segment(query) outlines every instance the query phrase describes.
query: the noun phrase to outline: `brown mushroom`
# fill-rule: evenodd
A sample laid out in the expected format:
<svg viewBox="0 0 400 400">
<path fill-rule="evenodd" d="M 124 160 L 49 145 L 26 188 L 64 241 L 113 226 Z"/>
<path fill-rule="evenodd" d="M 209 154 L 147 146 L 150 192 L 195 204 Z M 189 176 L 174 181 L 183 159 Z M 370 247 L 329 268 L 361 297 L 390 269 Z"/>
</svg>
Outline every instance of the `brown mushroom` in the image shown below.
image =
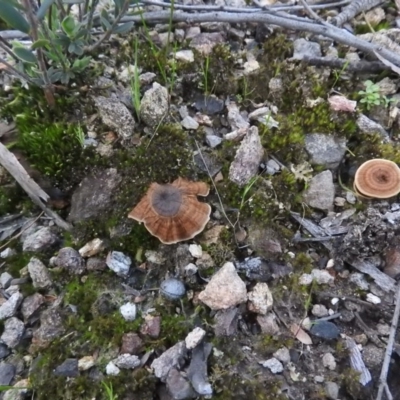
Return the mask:
<svg viewBox="0 0 400 400">
<path fill-rule="evenodd" d="M 396 163 L 383 159 L 372 159 L 362 164 L 356 171 L 354 182 L 354 188 L 357 193 L 366 198 L 378 198 L 383 199 L 392 197 L 396 195 L 400 192 L 400 170 Z"/>
<path fill-rule="evenodd" d="M 210 205 L 198 201 L 197 196 L 207 196 L 209 192 L 209 186 L 203 182 L 192 182 L 179 178 L 171 184 L 160 185 L 156 183 L 152 183 L 146 194 L 136 206 L 129 214 L 128 217 L 134 219 L 140 223 L 144 223 L 145 227 L 152 235 L 157 237 L 163 244 L 171 244 L 190 239 L 202 232 L 209 219 L 211 211 Z"/>
</svg>

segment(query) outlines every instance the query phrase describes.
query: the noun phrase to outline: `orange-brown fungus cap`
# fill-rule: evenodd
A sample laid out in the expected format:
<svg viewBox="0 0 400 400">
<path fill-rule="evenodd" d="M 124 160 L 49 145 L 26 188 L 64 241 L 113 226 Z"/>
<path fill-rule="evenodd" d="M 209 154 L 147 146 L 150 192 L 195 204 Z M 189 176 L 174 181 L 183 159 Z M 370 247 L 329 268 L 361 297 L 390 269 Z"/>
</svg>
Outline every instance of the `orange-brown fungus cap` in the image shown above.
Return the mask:
<svg viewBox="0 0 400 400">
<path fill-rule="evenodd" d="M 397 195 L 400 191 L 400 169 L 394 162 L 383 159 L 372 159 L 362 164 L 355 173 L 354 188 L 360 195 L 369 198 L 389 198 Z"/>
<path fill-rule="evenodd" d="M 143 198 L 129 214 L 128 217 L 144 224 L 148 231 L 159 239 L 163 244 L 171 244 L 190 239 L 202 232 L 209 219 L 211 211 L 211 207 L 205 203 L 199 202 L 196 196 L 207 196 L 209 192 L 209 187 L 206 183 L 200 182 L 192 182 L 179 178 L 171 184 L 162 185 L 155 183 L 152 184 Z"/>
</svg>

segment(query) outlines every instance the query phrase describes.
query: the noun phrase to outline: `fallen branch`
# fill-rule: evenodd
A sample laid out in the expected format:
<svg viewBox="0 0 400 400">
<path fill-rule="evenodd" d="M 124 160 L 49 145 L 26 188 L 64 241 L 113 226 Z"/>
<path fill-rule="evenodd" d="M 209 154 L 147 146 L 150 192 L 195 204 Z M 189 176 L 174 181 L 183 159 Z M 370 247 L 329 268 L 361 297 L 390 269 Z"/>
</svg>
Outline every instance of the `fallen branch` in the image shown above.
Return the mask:
<svg viewBox="0 0 400 400">
<path fill-rule="evenodd" d="M 357 345 L 354 340 L 350 337 L 346 336 L 345 338 L 347 349 L 349 350 L 350 364 L 352 368 L 356 371 L 360 373 L 359 382 L 364 386 L 370 382 L 372 378 L 370 373 L 364 362 L 360 351 Z"/>
<path fill-rule="evenodd" d="M 392 320 L 390 331 L 389 338 L 386 348 L 384 360 L 382 367 L 380 376 L 379 380 L 380 382 L 377 395 L 375 400 L 381 400 L 384 390 L 390 397 L 391 395 L 389 389 L 387 385 L 387 378 L 389 367 L 397 330 L 400 314 L 400 284 L 397 284 L 396 300 L 396 304 L 395 309 Z"/>
<path fill-rule="evenodd" d="M 303 56 L 302 60 L 311 65 L 328 67 L 340 69 L 345 67 L 345 70 L 350 72 L 369 73 L 377 73 L 388 70 L 391 70 L 391 67 L 379 61 L 366 61 L 350 62 L 344 59 L 327 57 L 313 57 Z"/>
<path fill-rule="evenodd" d="M 19 162 L 13 153 L 12 153 L 0 142 L 0 163 L 13 177 L 24 190 L 35 204 L 39 206 L 43 210 L 45 214 L 52 218 L 59 227 L 68 231 L 72 229 L 72 226 L 65 221 L 57 214 L 46 206 L 43 202 L 48 200 L 49 196 L 28 174 Z"/>
<path fill-rule="evenodd" d="M 352 2 L 339 14 L 336 17 L 332 18 L 331 23 L 336 26 L 340 27 L 348 21 L 355 17 L 358 14 L 364 11 L 367 11 L 385 2 L 382 0 L 357 0 Z"/>
<path fill-rule="evenodd" d="M 208 12 L 196 14 L 180 11 L 176 11 L 171 15 L 171 11 L 157 11 L 155 12 L 146 12 L 140 15 L 125 17 L 120 21 L 124 22 L 131 21 L 139 23 L 143 21 L 152 23 L 169 21 L 193 23 L 208 22 L 247 23 L 263 23 L 269 25 L 279 26 L 283 28 L 295 31 L 305 31 L 330 38 L 337 42 L 357 49 L 374 56 L 376 52 L 396 66 L 400 66 L 400 55 L 395 53 L 380 45 L 368 42 L 355 36 L 346 30 L 333 26 L 326 26 L 304 18 L 291 19 L 289 15 L 274 13 L 270 12 L 245 14 L 241 13 L 213 12 Z"/>
<path fill-rule="evenodd" d="M 392 291 L 393 293 L 396 289 L 396 281 L 381 271 L 374 265 L 370 261 L 366 260 L 352 259 L 354 260 L 346 260 L 351 266 L 359 271 L 368 275 L 373 278 L 375 282 L 380 288 L 386 292 Z"/>
</svg>

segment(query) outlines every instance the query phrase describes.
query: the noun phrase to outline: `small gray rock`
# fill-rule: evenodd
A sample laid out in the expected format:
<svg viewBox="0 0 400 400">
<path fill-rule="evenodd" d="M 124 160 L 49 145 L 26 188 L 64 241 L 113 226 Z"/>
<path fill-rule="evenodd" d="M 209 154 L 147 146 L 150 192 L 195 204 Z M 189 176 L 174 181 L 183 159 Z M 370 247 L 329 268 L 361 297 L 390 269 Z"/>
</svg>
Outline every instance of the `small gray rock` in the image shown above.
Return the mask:
<svg viewBox="0 0 400 400">
<path fill-rule="evenodd" d="M 14 348 L 18 345 L 21 340 L 25 330 L 24 323 L 16 317 L 11 317 L 5 321 L 4 326 L 4 330 L 0 338 L 0 340 L 4 343 L 10 348 Z"/>
<path fill-rule="evenodd" d="M 53 371 L 56 376 L 69 377 L 75 377 L 79 376 L 78 361 L 79 360 L 74 358 L 71 358 L 67 359 Z"/>
<path fill-rule="evenodd" d="M 214 148 L 221 144 L 223 139 L 221 137 L 214 135 L 207 135 L 206 138 L 206 142 L 209 147 Z"/>
<path fill-rule="evenodd" d="M 3 272 L 0 277 L 0 284 L 3 289 L 7 289 L 9 286 L 13 278 L 8 272 Z"/>
<path fill-rule="evenodd" d="M 62 321 L 61 313 L 55 308 L 49 308 L 41 313 L 40 318 L 40 326 L 34 333 L 32 342 L 35 342 L 35 347 L 40 348 L 47 346 L 53 340 L 62 335 L 65 331 Z"/>
<path fill-rule="evenodd" d="M 3 320 L 10 317 L 14 316 L 16 313 L 18 308 L 22 301 L 23 297 L 22 293 L 17 292 L 17 293 L 12 294 L 8 300 L 0 306 L 0 320 Z"/>
<path fill-rule="evenodd" d="M 314 322 L 310 330 L 310 331 L 313 335 L 326 340 L 331 340 L 336 339 L 339 337 L 340 331 L 338 327 L 333 323 L 329 321 L 316 321 L 318 322 Z"/>
<path fill-rule="evenodd" d="M 167 388 L 169 392 L 174 400 L 180 400 L 191 399 L 197 396 L 195 394 L 188 380 L 176 369 L 172 368 L 169 372 L 166 382 Z"/>
<path fill-rule="evenodd" d="M 229 179 L 240 186 L 244 186 L 257 174 L 260 163 L 264 153 L 264 150 L 259 135 L 257 126 L 252 126 L 247 134 L 243 139 L 229 170 Z"/>
<path fill-rule="evenodd" d="M 7 357 L 11 352 L 9 348 L 4 344 L 0 343 L 0 359 L 3 359 Z"/>
<path fill-rule="evenodd" d="M 118 368 L 125 369 L 133 369 L 137 367 L 141 364 L 139 357 L 135 355 L 127 354 L 120 354 L 113 362 Z"/>
<path fill-rule="evenodd" d="M 266 170 L 267 174 L 272 175 L 273 175 L 281 170 L 280 166 L 275 160 L 271 159 L 267 162 L 266 166 Z"/>
<path fill-rule="evenodd" d="M 284 364 L 285 364 L 289 363 L 291 359 L 289 349 L 285 347 L 283 347 L 279 349 L 273 354 L 274 357 Z"/>
<path fill-rule="evenodd" d="M 146 91 L 143 96 L 141 101 L 140 116 L 144 123 L 151 128 L 153 128 L 159 124 L 162 119 L 166 116 L 169 110 L 169 98 L 167 89 L 156 82 L 154 82 L 152 88 Z"/>
<path fill-rule="evenodd" d="M 325 134 L 314 133 L 310 134 L 307 134 L 305 140 L 305 148 L 311 158 L 311 163 L 322 165 L 328 168 L 337 168 L 345 154 L 347 142 L 345 138 L 340 138 Z"/>
<path fill-rule="evenodd" d="M 3 362 L 1 363 L 0 364 L 0 385 L 10 385 L 15 375 L 16 371 L 15 366 L 9 363 L 5 363 Z"/>
<path fill-rule="evenodd" d="M 179 280 L 174 278 L 170 278 L 161 282 L 160 288 L 160 292 L 167 298 L 171 299 L 172 300 L 176 300 L 181 298 L 185 295 L 186 291 L 185 287 L 182 281 Z"/>
<path fill-rule="evenodd" d="M 194 62 L 194 54 L 192 50 L 180 50 L 175 53 L 175 58 L 180 61 L 187 62 L 185 63 L 190 63 Z"/>
<path fill-rule="evenodd" d="M 99 217 L 101 215 L 112 206 L 113 196 L 116 192 L 119 185 L 122 179 L 116 168 L 110 168 L 98 172 L 83 179 L 79 186 L 73 194 L 71 201 L 71 209 L 68 220 L 73 223 L 79 222 L 93 218 Z"/>
<path fill-rule="evenodd" d="M 322 56 L 321 50 L 321 46 L 318 43 L 309 41 L 303 38 L 301 38 L 294 41 L 293 44 L 294 49 L 294 53 L 292 58 L 296 60 L 301 60 L 307 57 L 315 58 L 316 57 L 318 58 Z"/>
<path fill-rule="evenodd" d="M 108 98 L 101 96 L 93 97 L 93 99 L 95 104 L 98 109 L 100 117 L 102 118 L 103 123 L 112 129 L 115 129 L 118 135 L 123 139 L 129 139 L 133 135 L 135 126 L 135 122 L 131 114 L 126 106 L 115 98 Z"/>
<path fill-rule="evenodd" d="M 120 310 L 121 314 L 126 321 L 132 321 L 136 319 L 136 315 L 137 311 L 136 310 L 137 308 L 135 304 L 130 302 L 128 302 L 120 307 Z"/>
<path fill-rule="evenodd" d="M 349 281 L 353 283 L 359 288 L 362 290 L 368 290 L 369 288 L 369 284 L 366 279 L 365 275 L 361 273 L 355 272 L 356 273 L 352 273 L 349 277 Z"/>
<path fill-rule="evenodd" d="M 211 33 L 205 32 L 197 35 L 191 40 L 190 47 L 195 49 L 203 55 L 210 55 L 213 49 L 217 44 L 225 42 L 225 34 L 218 32 L 213 32 Z"/>
<path fill-rule="evenodd" d="M 199 126 L 199 124 L 196 120 L 189 116 L 186 116 L 181 122 L 182 127 L 188 130 L 197 130 Z"/>
<path fill-rule="evenodd" d="M 117 251 L 111 251 L 108 255 L 106 261 L 107 266 L 119 276 L 123 277 L 128 275 L 132 262 L 130 257 L 125 255 L 121 252 Z"/>
<path fill-rule="evenodd" d="M 303 195 L 303 201 L 311 207 L 316 208 L 322 210 L 329 210 L 333 209 L 334 200 L 335 194 L 335 188 L 333 182 L 333 177 L 331 171 L 327 170 L 316 175 L 310 181 L 309 186 Z"/>
<path fill-rule="evenodd" d="M 283 370 L 283 366 L 281 362 L 276 358 L 272 357 L 274 358 L 271 358 L 262 363 L 261 363 L 263 367 L 270 369 L 270 370 L 273 374 L 277 374 L 282 372 Z"/>
<path fill-rule="evenodd" d="M 357 126 L 361 132 L 361 133 L 370 134 L 374 134 L 379 133 L 383 140 L 386 142 L 390 140 L 387 131 L 378 123 L 372 120 L 366 116 L 362 114 L 360 114 L 356 121 Z"/>
<path fill-rule="evenodd" d="M 59 267 L 64 269 L 73 274 L 80 275 L 85 272 L 85 261 L 81 256 L 78 251 L 70 247 L 67 247 L 60 249 L 57 256 L 54 261 L 54 264 Z"/>
<path fill-rule="evenodd" d="M 339 387 L 336 383 L 332 382 L 326 382 L 325 385 L 325 391 L 327 398 L 333 400 L 337 400 L 339 395 Z"/>
<path fill-rule="evenodd" d="M 202 342 L 192 350 L 192 356 L 191 361 L 189 367 L 187 371 L 187 375 L 194 389 L 199 395 L 204 396 L 208 396 L 212 395 L 213 391 L 211 385 L 208 381 L 207 372 L 207 360 L 212 350 L 213 346 L 209 343 Z"/>
<path fill-rule="evenodd" d="M 42 228 L 31 234 L 23 241 L 23 252 L 37 252 L 45 250 L 52 246 L 58 241 L 58 237 L 51 231 L 49 227 L 42 227 Z"/>
<path fill-rule="evenodd" d="M 34 257 L 32 257 L 27 267 L 34 286 L 37 289 L 46 289 L 52 285 L 52 281 L 48 270 L 44 264 L 38 259 Z"/>
<path fill-rule="evenodd" d="M 154 370 L 154 375 L 162 381 L 165 382 L 169 373 L 171 369 L 177 366 L 182 362 L 186 355 L 187 351 L 185 344 L 182 340 L 176 344 L 172 347 L 167 350 L 152 362 L 151 366 Z"/>
<path fill-rule="evenodd" d="M 21 312 L 24 318 L 24 321 L 27 322 L 30 317 L 37 311 L 44 302 L 44 297 L 39 293 L 34 293 L 34 294 L 27 297 L 24 300 L 21 307 Z"/>
</svg>

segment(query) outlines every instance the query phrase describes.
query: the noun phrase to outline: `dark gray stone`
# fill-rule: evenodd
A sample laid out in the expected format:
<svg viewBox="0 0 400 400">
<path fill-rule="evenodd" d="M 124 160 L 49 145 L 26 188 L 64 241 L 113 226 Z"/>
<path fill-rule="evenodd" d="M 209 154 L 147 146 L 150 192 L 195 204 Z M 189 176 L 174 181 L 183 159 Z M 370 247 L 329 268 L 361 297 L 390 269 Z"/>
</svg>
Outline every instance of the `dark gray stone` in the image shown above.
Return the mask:
<svg viewBox="0 0 400 400">
<path fill-rule="evenodd" d="M 74 193 L 71 200 L 71 210 L 68 219 L 71 222 L 78 222 L 100 216 L 112 206 L 113 196 L 122 180 L 116 169 L 111 168 L 99 172 L 93 175 L 84 178 L 78 188 Z"/>
<path fill-rule="evenodd" d="M 196 397 L 195 393 L 192 388 L 188 380 L 176 369 L 172 368 L 169 373 L 166 382 L 167 388 L 171 395 L 174 400 L 181 400 L 190 399 Z"/>
<path fill-rule="evenodd" d="M 311 158 L 311 163 L 325 166 L 327 168 L 337 168 L 345 154 L 347 142 L 345 138 L 334 137 L 333 135 L 315 133 L 307 134 L 305 140 L 305 148 Z"/>
<path fill-rule="evenodd" d="M 37 293 L 34 293 L 34 294 L 27 297 L 24 300 L 21 307 L 21 311 L 24 318 L 24 321 L 27 322 L 30 317 L 34 315 L 36 311 L 38 311 L 40 307 L 44 302 L 44 298 L 41 294 Z"/>
<path fill-rule="evenodd" d="M 0 359 L 3 359 L 7 357 L 11 352 L 9 348 L 4 344 L 0 343 Z"/>
<path fill-rule="evenodd" d="M 161 282 L 160 289 L 161 293 L 166 297 L 172 300 L 176 300 L 181 298 L 185 295 L 186 291 L 185 287 L 182 281 L 179 280 L 174 278 L 170 278 Z"/>
<path fill-rule="evenodd" d="M 15 375 L 16 370 L 14 365 L 7 363 L 0 363 L 0 385 L 10 385 Z"/>
<path fill-rule="evenodd" d="M 322 172 L 318 174 L 312 178 L 307 189 L 303 195 L 303 201 L 311 207 L 319 209 L 324 211 L 333 209 L 333 206 L 335 194 L 335 189 L 333 181 L 333 177 L 331 171 L 327 170 Z"/>
<path fill-rule="evenodd" d="M 212 348 L 212 344 L 203 342 L 195 347 L 192 352 L 192 357 L 187 373 L 187 375 L 193 387 L 198 394 L 202 396 L 210 396 L 213 392 L 212 387 L 208 381 L 207 374 L 207 360 L 211 352 Z"/>
<path fill-rule="evenodd" d="M 318 321 L 314 323 L 313 324 L 310 330 L 310 331 L 313 335 L 323 339 L 330 340 L 336 339 L 339 337 L 340 331 L 338 327 L 333 323 L 329 321 Z"/>
<path fill-rule="evenodd" d="M 224 102 L 214 96 L 203 96 L 197 100 L 194 105 L 194 106 L 198 112 L 199 111 L 202 113 L 209 115 L 214 115 L 220 113 L 224 108 Z"/>
<path fill-rule="evenodd" d="M 67 359 L 60 365 L 54 370 L 54 374 L 58 376 L 69 377 L 76 377 L 79 375 L 78 364 L 78 359 L 70 358 L 72 359 Z"/>
<path fill-rule="evenodd" d="M 293 59 L 300 60 L 304 59 L 305 57 L 309 57 L 313 58 L 322 56 L 321 50 L 321 46 L 318 43 L 309 41 L 303 38 L 302 38 L 295 40 L 293 43 L 294 50 Z"/>
<path fill-rule="evenodd" d="M 81 256 L 78 251 L 70 247 L 65 247 L 60 250 L 57 256 L 54 261 L 55 265 L 64 269 L 73 274 L 79 275 L 85 273 L 85 261 Z"/>
</svg>

